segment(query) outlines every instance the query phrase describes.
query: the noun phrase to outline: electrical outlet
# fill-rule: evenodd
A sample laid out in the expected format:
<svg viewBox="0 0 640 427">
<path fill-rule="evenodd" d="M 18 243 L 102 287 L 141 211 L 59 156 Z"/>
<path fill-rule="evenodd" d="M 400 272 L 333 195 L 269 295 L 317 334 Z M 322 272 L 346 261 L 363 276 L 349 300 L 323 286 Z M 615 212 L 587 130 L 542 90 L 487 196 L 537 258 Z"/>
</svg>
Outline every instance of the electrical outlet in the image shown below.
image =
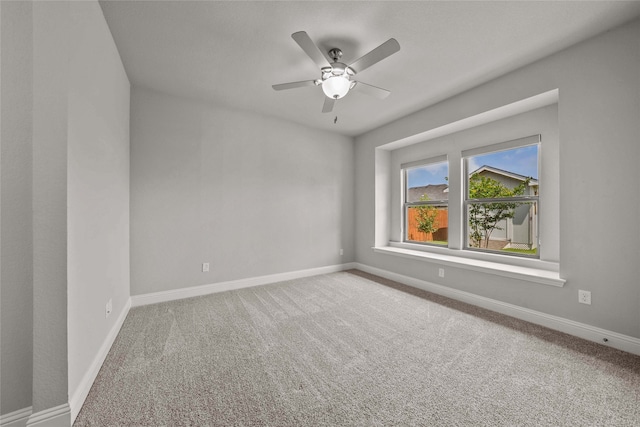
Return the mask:
<svg viewBox="0 0 640 427">
<path fill-rule="evenodd" d="M 108 318 L 112 311 L 112 299 L 109 299 L 105 306 L 105 318 Z"/>
<path fill-rule="evenodd" d="M 578 301 L 583 304 L 591 305 L 591 291 L 579 290 L 578 295 Z"/>
<path fill-rule="evenodd" d="M 342 256 L 344 255 L 344 250 L 341 248 L 339 252 L 339 255 Z"/>
<path fill-rule="evenodd" d="M 203 263 L 202 266 L 202 272 L 209 272 L 209 263 Z"/>
<path fill-rule="evenodd" d="M 444 278 L 445 272 L 444 268 L 439 268 L 438 273 L 439 277 Z"/>
</svg>

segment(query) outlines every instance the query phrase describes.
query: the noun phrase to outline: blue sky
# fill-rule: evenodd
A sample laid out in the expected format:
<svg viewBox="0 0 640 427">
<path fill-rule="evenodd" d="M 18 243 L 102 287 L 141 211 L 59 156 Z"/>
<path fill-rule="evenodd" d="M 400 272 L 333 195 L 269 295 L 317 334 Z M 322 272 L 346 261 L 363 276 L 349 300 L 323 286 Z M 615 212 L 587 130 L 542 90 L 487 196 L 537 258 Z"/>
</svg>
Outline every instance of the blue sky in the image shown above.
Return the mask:
<svg viewBox="0 0 640 427">
<path fill-rule="evenodd" d="M 482 155 L 480 155 L 469 158 L 469 171 L 471 172 L 484 165 L 486 165 L 538 179 L 538 145 L 533 145 Z M 447 162 L 442 162 L 411 169 L 408 172 L 408 186 L 409 188 L 434 184 L 440 184 L 447 183 L 446 178 L 448 175 L 448 166 Z"/>
<path fill-rule="evenodd" d="M 472 172 L 480 167 L 484 165 L 490 166 L 536 179 L 538 178 L 538 145 L 533 145 L 482 155 L 474 156 L 469 159 L 469 171 Z"/>
<path fill-rule="evenodd" d="M 448 177 L 448 162 L 444 161 L 445 162 L 436 163 L 410 169 L 408 171 L 407 183 L 409 188 L 429 185 L 430 184 L 443 184 L 447 183 L 445 178 Z"/>
</svg>

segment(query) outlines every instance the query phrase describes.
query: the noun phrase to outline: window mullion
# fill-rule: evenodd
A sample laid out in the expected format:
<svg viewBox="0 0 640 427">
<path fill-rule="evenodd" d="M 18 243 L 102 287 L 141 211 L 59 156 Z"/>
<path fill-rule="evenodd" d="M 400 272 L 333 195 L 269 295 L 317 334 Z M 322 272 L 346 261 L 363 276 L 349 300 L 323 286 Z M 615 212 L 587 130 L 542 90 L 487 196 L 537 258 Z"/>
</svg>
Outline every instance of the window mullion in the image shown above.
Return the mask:
<svg viewBox="0 0 640 427">
<path fill-rule="evenodd" d="M 520 202 L 531 201 L 538 201 L 539 196 L 512 196 L 514 197 L 494 198 L 467 198 L 466 201 L 471 202 L 495 203 L 500 203 L 507 202 L 505 203 L 515 202 L 522 201 Z"/>
<path fill-rule="evenodd" d="M 409 207 L 420 206 L 424 206 L 428 205 L 433 206 L 438 206 L 447 205 L 449 201 L 445 200 L 438 200 L 434 201 L 428 200 L 430 201 L 412 202 L 407 202 L 406 201 L 405 206 Z"/>
</svg>

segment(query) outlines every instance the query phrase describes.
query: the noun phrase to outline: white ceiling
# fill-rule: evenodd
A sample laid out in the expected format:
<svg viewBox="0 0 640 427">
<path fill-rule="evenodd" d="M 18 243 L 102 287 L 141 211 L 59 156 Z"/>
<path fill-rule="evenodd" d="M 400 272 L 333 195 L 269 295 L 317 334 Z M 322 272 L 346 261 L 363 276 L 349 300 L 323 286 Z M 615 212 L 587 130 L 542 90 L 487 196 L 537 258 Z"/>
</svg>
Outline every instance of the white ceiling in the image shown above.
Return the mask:
<svg viewBox="0 0 640 427">
<path fill-rule="evenodd" d="M 358 135 L 468 89 L 597 34 L 640 16 L 640 2 L 602 1 L 528 1 L 412 2 L 394 1 L 382 2 L 360 1 L 343 2 L 139 1 L 101 1 L 101 5 L 132 84 L 229 107 L 277 117 L 309 126 L 352 136 Z M 318 68 L 293 40 L 290 34 L 305 30 L 321 49 L 340 48 L 344 52 L 343 61 L 348 64 L 392 37 L 398 40 L 402 50 L 357 75 L 358 80 L 390 90 L 392 94 L 384 101 L 359 93 L 351 93 L 337 102 L 332 114 L 321 114 L 324 94 L 319 86 L 275 92 L 271 84 L 320 78 Z"/>
</svg>

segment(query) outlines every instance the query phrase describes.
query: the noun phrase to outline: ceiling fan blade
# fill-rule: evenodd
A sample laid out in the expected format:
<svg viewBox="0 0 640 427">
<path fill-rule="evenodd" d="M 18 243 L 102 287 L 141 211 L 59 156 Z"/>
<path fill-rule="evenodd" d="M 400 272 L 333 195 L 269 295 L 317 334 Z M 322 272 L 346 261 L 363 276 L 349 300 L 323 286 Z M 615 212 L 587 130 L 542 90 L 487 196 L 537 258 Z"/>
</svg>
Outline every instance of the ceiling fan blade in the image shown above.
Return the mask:
<svg viewBox="0 0 640 427">
<path fill-rule="evenodd" d="M 336 100 L 325 96 L 324 103 L 322 111 L 324 113 L 328 113 L 332 111 Z"/>
<path fill-rule="evenodd" d="M 306 32 L 302 31 L 291 34 L 292 37 L 303 50 L 314 62 L 319 68 L 330 66 L 328 59 L 325 56 L 311 39 Z"/>
<path fill-rule="evenodd" d="M 379 99 L 384 99 L 391 93 L 388 90 L 371 85 L 363 83 L 358 81 L 355 85 L 352 90 L 360 92 L 368 95 L 373 96 Z"/>
<path fill-rule="evenodd" d="M 309 80 L 305 81 L 301 81 L 280 84 L 272 85 L 272 88 L 277 91 L 290 89 L 311 86 L 316 86 L 316 84 L 315 80 Z"/>
<path fill-rule="evenodd" d="M 357 73 L 362 71 L 377 63 L 400 50 L 400 45 L 393 37 L 387 41 L 363 56 L 348 66 Z"/>
</svg>

